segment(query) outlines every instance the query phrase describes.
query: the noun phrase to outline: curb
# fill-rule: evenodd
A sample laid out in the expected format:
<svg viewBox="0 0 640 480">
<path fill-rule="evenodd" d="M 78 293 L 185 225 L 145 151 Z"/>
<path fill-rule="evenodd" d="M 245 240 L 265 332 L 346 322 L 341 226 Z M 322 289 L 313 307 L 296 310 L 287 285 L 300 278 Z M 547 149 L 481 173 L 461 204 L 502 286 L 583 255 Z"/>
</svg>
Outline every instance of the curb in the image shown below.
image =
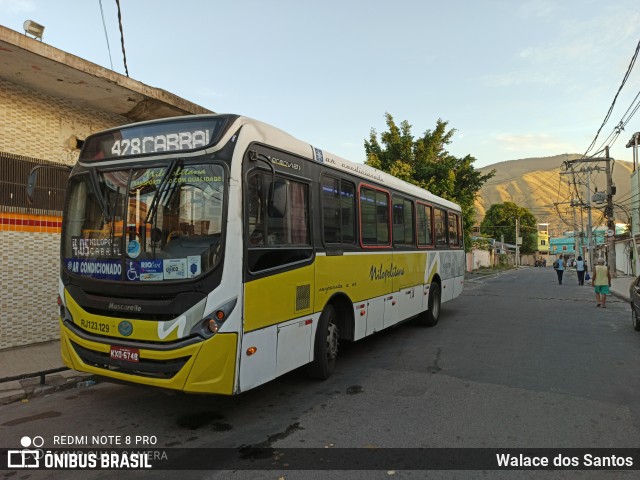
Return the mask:
<svg viewBox="0 0 640 480">
<path fill-rule="evenodd" d="M 59 391 L 93 385 L 96 381 L 93 375 L 70 370 L 61 373 L 48 375 L 44 385 L 41 385 L 38 377 L 8 382 L 0 386 L 0 405 L 5 405 L 19 401 L 26 402 L 30 399 L 50 394 Z"/>
</svg>

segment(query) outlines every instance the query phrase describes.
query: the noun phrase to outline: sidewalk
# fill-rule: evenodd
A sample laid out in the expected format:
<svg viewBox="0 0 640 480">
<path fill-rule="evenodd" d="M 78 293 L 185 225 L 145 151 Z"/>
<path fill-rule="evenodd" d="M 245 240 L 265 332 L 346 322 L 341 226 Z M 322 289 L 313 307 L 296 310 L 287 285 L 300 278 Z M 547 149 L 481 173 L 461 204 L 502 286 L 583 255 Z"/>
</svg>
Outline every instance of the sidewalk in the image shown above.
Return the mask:
<svg viewBox="0 0 640 480">
<path fill-rule="evenodd" d="M 68 369 L 63 363 L 60 354 L 60 344 L 58 340 L 49 342 L 0 350 L 0 406 L 17 401 L 26 401 L 32 397 L 45 395 L 57 391 L 69 388 L 80 387 L 93 383 L 92 375 Z M 13 377 L 30 376 L 29 378 L 16 379 L 4 381 Z M 54 370 L 54 371 L 43 376 L 37 374 Z"/>
<path fill-rule="evenodd" d="M 59 340 L 45 343 L 0 350 L 0 405 L 18 401 L 25 401 L 32 397 L 39 396 L 69 388 L 84 387 L 95 382 L 91 375 L 67 369 L 61 360 Z M 629 287 L 636 277 L 621 275 L 616 278 L 612 279 L 611 294 L 629 303 Z M 2 381 L 3 379 L 30 374 L 36 376 L 8 381 Z M 41 384 L 41 378 L 38 373 L 58 369 L 62 370 L 46 374 L 44 378 L 44 384 Z"/>
</svg>

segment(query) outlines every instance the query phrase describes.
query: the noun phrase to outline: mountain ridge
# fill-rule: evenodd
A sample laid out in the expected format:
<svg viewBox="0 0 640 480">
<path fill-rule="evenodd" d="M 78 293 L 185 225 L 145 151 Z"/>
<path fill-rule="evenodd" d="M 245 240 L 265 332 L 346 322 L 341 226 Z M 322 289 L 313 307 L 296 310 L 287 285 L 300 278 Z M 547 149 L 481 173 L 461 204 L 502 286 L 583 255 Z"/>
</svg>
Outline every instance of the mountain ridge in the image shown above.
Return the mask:
<svg viewBox="0 0 640 480">
<path fill-rule="evenodd" d="M 565 231 L 574 229 L 573 210 L 570 204 L 571 198 L 576 196 L 574 187 L 569 188 L 569 182 L 573 181 L 571 175 L 560 175 L 562 162 L 583 158 L 581 154 L 574 153 L 503 161 L 476 169 L 483 175 L 495 169 L 496 173 L 479 191 L 475 203 L 476 223 L 480 224 L 491 205 L 509 201 L 528 209 L 535 215 L 539 223 L 548 223 L 553 234 L 558 235 Z M 614 211 L 617 221 L 626 223 L 627 217 L 625 210 L 630 211 L 629 205 L 631 196 L 630 175 L 633 170 L 633 163 L 621 160 L 615 160 L 613 166 L 613 182 L 617 191 L 613 201 L 622 207 L 615 207 Z M 590 176 L 590 191 L 606 191 L 606 174 L 604 170 L 592 172 Z M 592 204 L 592 224 L 596 226 L 605 222 L 602 212 L 604 205 Z M 586 203 L 586 185 L 577 184 L 580 199 Z M 580 209 L 576 209 L 576 228 L 581 229 Z M 577 177 L 578 181 L 586 182 L 588 174 L 582 173 Z M 590 166 L 605 167 L 605 162 L 584 164 Z M 582 223 L 586 225 L 586 209 L 584 209 Z"/>
</svg>

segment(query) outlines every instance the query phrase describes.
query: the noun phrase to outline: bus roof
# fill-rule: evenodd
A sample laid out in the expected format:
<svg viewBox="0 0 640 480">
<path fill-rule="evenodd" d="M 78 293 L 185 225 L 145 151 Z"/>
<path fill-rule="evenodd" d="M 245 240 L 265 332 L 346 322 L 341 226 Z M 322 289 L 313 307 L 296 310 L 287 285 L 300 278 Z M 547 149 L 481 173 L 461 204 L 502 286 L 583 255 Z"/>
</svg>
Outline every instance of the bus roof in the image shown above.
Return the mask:
<svg viewBox="0 0 640 480">
<path fill-rule="evenodd" d="M 382 186 L 396 190 L 426 201 L 436 203 L 451 210 L 460 211 L 460 206 L 455 203 L 433 194 L 427 190 L 397 178 L 387 173 L 364 164 L 352 162 L 308 143 L 300 140 L 277 128 L 263 122 L 247 117 L 242 116 L 237 119 L 240 125 L 252 125 L 261 133 L 264 138 L 265 143 L 279 147 L 314 161 L 322 163 L 326 166 L 361 178 Z M 229 129 L 234 131 L 238 129 Z"/>
</svg>

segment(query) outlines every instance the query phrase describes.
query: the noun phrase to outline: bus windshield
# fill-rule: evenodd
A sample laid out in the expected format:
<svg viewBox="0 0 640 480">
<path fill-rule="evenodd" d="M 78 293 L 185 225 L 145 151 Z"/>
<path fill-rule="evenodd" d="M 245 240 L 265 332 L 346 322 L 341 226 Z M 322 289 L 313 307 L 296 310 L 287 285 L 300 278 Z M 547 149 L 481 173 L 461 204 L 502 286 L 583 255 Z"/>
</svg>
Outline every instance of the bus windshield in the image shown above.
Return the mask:
<svg viewBox="0 0 640 480">
<path fill-rule="evenodd" d="M 219 164 L 186 164 L 181 160 L 175 160 L 168 165 L 100 172 L 92 169 L 72 177 L 69 182 L 63 225 L 62 253 L 63 267 L 70 273 L 91 279 L 128 282 L 155 282 L 186 281 L 200 277 L 215 268 L 220 261 L 224 203 L 225 169 Z"/>
</svg>

